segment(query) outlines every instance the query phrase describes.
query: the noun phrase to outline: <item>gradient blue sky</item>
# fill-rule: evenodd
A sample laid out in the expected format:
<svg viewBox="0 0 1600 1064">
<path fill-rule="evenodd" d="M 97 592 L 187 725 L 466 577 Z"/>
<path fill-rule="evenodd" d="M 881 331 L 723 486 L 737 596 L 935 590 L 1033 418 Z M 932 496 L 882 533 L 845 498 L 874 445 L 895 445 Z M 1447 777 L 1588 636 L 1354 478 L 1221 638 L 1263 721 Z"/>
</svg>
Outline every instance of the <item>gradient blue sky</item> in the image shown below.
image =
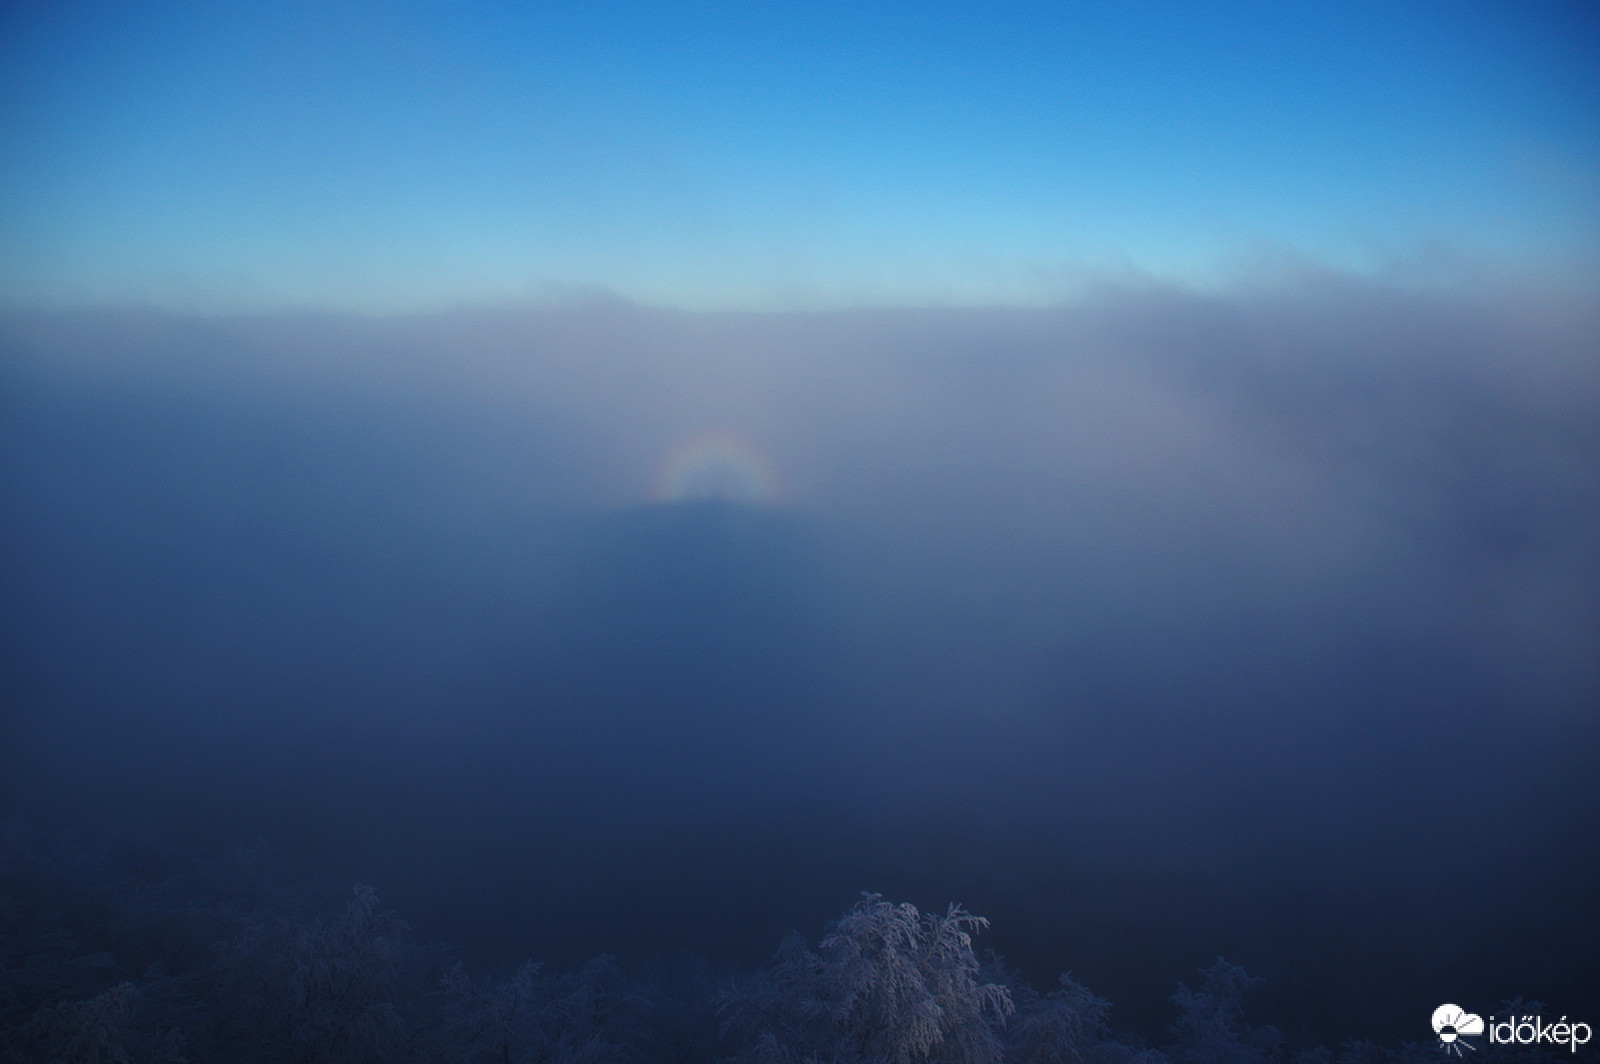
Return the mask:
<svg viewBox="0 0 1600 1064">
<path fill-rule="evenodd" d="M 1593 4 L 1384 3 L 715 5 L 8 3 L 0 7 L 0 304 L 145 304 L 193 311 L 311 305 L 372 311 L 409 310 L 601 289 L 648 302 L 693 308 L 1032 302 L 1059 298 L 1092 279 L 1140 275 L 1210 285 L 1290 260 L 1420 279 L 1467 264 L 1590 276 L 1600 243 L 1600 17 Z"/>
</svg>

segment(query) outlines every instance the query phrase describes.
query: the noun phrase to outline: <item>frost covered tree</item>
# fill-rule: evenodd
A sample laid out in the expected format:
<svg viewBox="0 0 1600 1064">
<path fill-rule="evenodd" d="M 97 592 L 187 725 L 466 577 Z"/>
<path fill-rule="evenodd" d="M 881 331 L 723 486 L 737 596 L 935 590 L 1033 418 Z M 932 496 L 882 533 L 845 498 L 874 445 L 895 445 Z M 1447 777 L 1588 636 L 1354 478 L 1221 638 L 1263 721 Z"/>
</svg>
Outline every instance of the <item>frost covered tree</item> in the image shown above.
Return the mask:
<svg viewBox="0 0 1600 1064">
<path fill-rule="evenodd" d="M 869 893 L 832 927 L 813 951 L 794 935 L 782 946 L 772 967 L 724 999 L 725 1030 L 740 1038 L 738 1059 L 766 1064 L 802 1064 L 826 1061 L 841 1064 L 997 1064 L 1005 1057 L 1001 1031 L 1014 1006 L 1006 986 L 981 980 L 982 970 L 972 948 L 972 935 L 988 923 L 953 904 L 944 914 L 923 914 L 910 904 L 895 905 Z"/>
<path fill-rule="evenodd" d="M 537 1034 L 536 1010 L 538 1006 L 536 981 L 541 966 L 531 961 L 523 963 L 509 979 L 487 978 L 475 981 L 458 961 L 441 979 L 441 993 L 444 998 L 444 1035 L 440 1044 L 440 1059 L 451 1064 L 473 1064 L 480 1061 L 492 1061 L 505 1064 L 526 1059 Z"/>
<path fill-rule="evenodd" d="M 1109 1024 L 1110 1005 L 1067 974 L 1060 975 L 1058 990 L 1042 997 L 1017 980 L 1018 1014 L 1007 1029 L 1007 1061 L 1013 1064 L 1165 1064 L 1167 1058 L 1162 1053 L 1123 1041 L 1114 1036 Z"/>
<path fill-rule="evenodd" d="M 1264 1064 L 1278 1058 L 1283 1040 L 1282 1032 L 1271 1026 L 1252 1027 L 1244 1023 L 1242 1001 L 1245 991 L 1262 981 L 1219 957 L 1210 967 L 1201 970 L 1202 982 L 1198 988 L 1191 989 L 1181 982 L 1172 999 L 1179 1009 L 1179 1020 L 1173 1027 L 1174 1041 L 1170 1054 L 1178 1064 Z"/>
<path fill-rule="evenodd" d="M 568 975 L 544 976 L 540 965 L 526 961 L 510 979 L 485 978 L 475 982 L 459 964 L 446 973 L 441 983 L 444 1019 L 443 1037 L 434 1053 L 436 1059 L 454 1064 L 577 1064 L 634 1060 L 633 1044 L 637 1039 L 639 1000 L 611 957 L 599 956 Z"/>
<path fill-rule="evenodd" d="M 405 1060 L 410 1054 L 406 1000 L 417 996 L 403 941 L 404 924 L 391 913 L 379 911 L 373 889 L 358 884 L 343 913 L 333 920 L 304 924 L 282 919 L 253 924 L 226 948 L 222 961 L 222 1007 L 233 1028 L 224 1034 L 231 1056 L 288 1062 L 352 1062 Z"/>
<path fill-rule="evenodd" d="M 1007 1032 L 1008 1059 L 1023 1064 L 1088 1064 L 1103 1057 L 1097 1051 L 1107 1039 L 1110 1003 L 1096 995 L 1064 973 L 1057 991 L 1041 997 L 1029 991 L 1020 1005 L 1018 1017 Z"/>
<path fill-rule="evenodd" d="M 132 982 L 124 981 L 98 994 L 78 1001 L 63 1000 L 34 1012 L 22 1025 L 5 1032 L 4 1045 L 0 1047 L 0 1062 L 69 1062 L 73 1064 L 126 1064 L 135 1060 L 152 1064 L 183 1064 L 187 1059 L 182 1035 L 169 1029 L 153 1032 L 140 1022 L 141 994 Z"/>
<path fill-rule="evenodd" d="M 637 1034 L 640 999 L 612 956 L 601 955 L 586 962 L 575 971 L 546 979 L 543 988 L 544 1006 L 538 1011 L 540 1042 L 536 1059 L 556 1064 L 584 1064 L 601 1061 L 624 1061 L 636 1058 L 632 1046 Z"/>
</svg>

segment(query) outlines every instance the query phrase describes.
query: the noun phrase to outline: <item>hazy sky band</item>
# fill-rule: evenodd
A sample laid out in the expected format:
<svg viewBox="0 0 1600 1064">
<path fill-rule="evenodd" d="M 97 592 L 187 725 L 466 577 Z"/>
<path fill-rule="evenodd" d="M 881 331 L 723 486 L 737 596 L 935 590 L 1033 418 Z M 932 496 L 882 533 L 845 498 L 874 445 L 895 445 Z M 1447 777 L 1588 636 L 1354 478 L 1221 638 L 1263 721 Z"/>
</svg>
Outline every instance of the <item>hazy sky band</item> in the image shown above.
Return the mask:
<svg viewBox="0 0 1600 1064">
<path fill-rule="evenodd" d="M 592 288 L 681 307 L 782 307 L 873 303 L 1028 302 L 1056 298 L 1084 277 L 1135 271 L 1206 283 L 1270 251 L 1346 268 L 1420 270 L 1441 258 L 1591 268 L 1600 237 L 1600 130 L 1596 16 L 1579 4 L 1378 4 L 810 5 L 804 10 L 614 4 L 584 6 L 289 4 L 243 12 L 234 4 L 17 4 L 0 15 L 0 300 L 14 304 L 148 303 L 191 310 L 307 305 L 400 310 Z"/>
</svg>

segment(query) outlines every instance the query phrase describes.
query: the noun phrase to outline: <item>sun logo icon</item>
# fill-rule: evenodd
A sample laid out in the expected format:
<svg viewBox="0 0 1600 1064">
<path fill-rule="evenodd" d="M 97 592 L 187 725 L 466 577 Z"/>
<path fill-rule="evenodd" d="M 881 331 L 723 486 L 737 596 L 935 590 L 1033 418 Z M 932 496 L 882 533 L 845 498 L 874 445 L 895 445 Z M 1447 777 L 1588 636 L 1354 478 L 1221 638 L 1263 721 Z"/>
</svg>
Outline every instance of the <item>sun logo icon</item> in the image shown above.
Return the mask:
<svg viewBox="0 0 1600 1064">
<path fill-rule="evenodd" d="M 1433 1012 L 1431 1021 L 1433 1029 L 1437 1035 L 1442 1049 L 1459 1057 L 1465 1056 L 1463 1049 L 1476 1051 L 1478 1047 L 1462 1039 L 1483 1035 L 1485 1023 L 1479 1015 L 1466 1012 L 1455 1004 L 1443 1004 Z"/>
</svg>

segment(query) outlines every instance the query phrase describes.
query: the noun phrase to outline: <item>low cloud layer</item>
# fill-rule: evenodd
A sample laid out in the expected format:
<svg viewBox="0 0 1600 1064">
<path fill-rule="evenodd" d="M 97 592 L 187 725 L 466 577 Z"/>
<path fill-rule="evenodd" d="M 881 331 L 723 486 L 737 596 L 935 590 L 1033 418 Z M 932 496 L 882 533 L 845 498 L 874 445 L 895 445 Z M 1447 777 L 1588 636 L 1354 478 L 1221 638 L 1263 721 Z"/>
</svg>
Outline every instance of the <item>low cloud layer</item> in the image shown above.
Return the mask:
<svg viewBox="0 0 1600 1064">
<path fill-rule="evenodd" d="M 1576 940 L 1596 945 L 1594 918 L 1573 900 L 1600 877 L 1571 842 L 1594 837 L 1600 662 L 1600 318 L 1580 301 L 1516 288 L 1422 293 L 1323 275 L 1267 291 L 1110 290 L 1059 309 L 694 315 L 608 302 L 372 319 L 313 315 L 204 319 L 116 311 L 9 316 L 0 326 L 6 629 L 5 803 L 30 817 L 100 822 L 134 806 L 198 841 L 273 832 L 301 857 L 375 879 L 482 954 L 699 949 L 759 955 L 795 922 L 838 912 L 858 888 L 967 904 L 1016 934 L 998 946 L 1028 966 L 1070 968 L 1145 1024 L 1160 1024 L 1163 988 L 1218 952 L 1278 968 L 1309 1029 L 1365 1001 L 1388 942 L 1440 966 L 1386 977 L 1402 998 L 1453 966 L 1489 991 L 1553 998 L 1585 986 Z M 763 473 L 671 482 L 734 485 L 750 499 L 660 501 L 663 464 L 709 433 L 723 462 L 759 462 Z M 1423 947 L 1455 918 L 1545 939 L 1542 945 Z M 1488 862 L 1482 847 L 1510 831 L 1525 859 Z M 643 874 L 659 887 L 640 915 L 626 885 Z M 555 931 L 528 909 L 569 913 Z"/>
</svg>

